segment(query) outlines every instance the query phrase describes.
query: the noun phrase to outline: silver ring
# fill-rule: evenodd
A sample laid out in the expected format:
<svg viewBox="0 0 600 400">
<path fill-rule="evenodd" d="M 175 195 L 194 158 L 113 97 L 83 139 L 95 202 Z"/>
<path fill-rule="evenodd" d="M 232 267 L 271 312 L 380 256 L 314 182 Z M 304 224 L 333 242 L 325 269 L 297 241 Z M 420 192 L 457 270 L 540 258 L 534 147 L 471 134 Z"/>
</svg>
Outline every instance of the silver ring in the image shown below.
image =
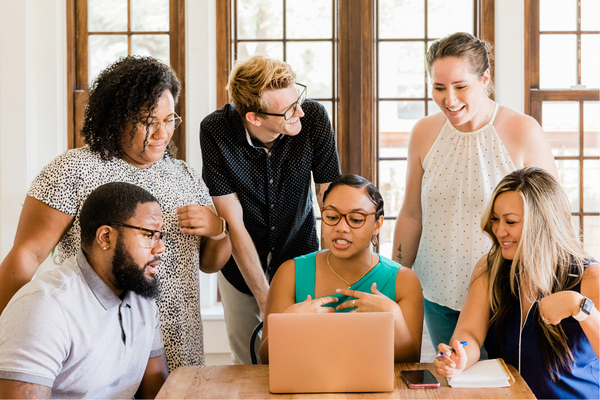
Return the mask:
<svg viewBox="0 0 600 400">
<path fill-rule="evenodd" d="M 356 297 L 356 290 L 353 290 L 353 294 L 352 297 Z"/>
</svg>

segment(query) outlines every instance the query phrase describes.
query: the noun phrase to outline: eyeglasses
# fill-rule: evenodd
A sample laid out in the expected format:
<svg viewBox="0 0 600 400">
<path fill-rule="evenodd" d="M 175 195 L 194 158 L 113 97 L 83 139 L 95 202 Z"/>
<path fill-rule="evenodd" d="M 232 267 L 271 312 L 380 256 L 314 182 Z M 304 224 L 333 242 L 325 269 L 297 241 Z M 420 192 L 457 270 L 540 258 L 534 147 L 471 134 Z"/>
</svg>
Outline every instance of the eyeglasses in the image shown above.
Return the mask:
<svg viewBox="0 0 600 400">
<path fill-rule="evenodd" d="M 354 212 L 343 214 L 333 209 L 322 208 L 321 211 L 322 221 L 327 225 L 332 226 L 336 226 L 340 222 L 342 217 L 344 217 L 348 226 L 354 229 L 358 229 L 362 227 L 365 223 L 368 216 L 376 214 L 376 212 L 370 213 Z"/>
<path fill-rule="evenodd" d="M 154 121 L 145 124 L 147 130 L 150 135 L 153 135 L 159 131 L 162 126 L 167 133 L 173 133 L 175 129 L 179 127 L 182 121 L 182 118 L 175 114 L 165 121 L 152 120 L 150 116 L 148 119 Z"/>
<path fill-rule="evenodd" d="M 139 237 L 143 238 L 140 244 L 144 247 L 149 248 L 153 248 L 157 245 L 159 240 L 165 241 L 168 237 L 168 234 L 165 232 L 143 228 L 122 223 L 118 222 L 111 222 L 110 225 L 115 225 L 133 229 L 141 230 L 148 233 Z"/>
<path fill-rule="evenodd" d="M 297 107 L 302 105 L 305 102 L 306 98 L 307 86 L 297 83 L 295 84 L 300 87 L 300 94 L 296 102 L 293 103 L 284 113 L 280 114 L 270 113 L 259 111 L 257 113 L 266 115 L 283 117 L 286 121 L 293 117 L 296 111 Z"/>
</svg>

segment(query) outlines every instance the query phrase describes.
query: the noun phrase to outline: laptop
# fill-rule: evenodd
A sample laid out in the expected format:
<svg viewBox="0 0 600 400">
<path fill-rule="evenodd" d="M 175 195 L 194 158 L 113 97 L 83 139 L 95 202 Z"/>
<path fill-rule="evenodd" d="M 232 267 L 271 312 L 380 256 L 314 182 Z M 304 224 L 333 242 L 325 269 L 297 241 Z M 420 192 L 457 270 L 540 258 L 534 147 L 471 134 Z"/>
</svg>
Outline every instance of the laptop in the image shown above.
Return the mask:
<svg viewBox="0 0 600 400">
<path fill-rule="evenodd" d="M 370 392 L 394 391 L 394 330 L 392 313 L 376 312 L 374 313 L 340 313 L 272 314 L 268 315 L 269 341 L 269 369 L 270 391 L 274 393 Z"/>
</svg>

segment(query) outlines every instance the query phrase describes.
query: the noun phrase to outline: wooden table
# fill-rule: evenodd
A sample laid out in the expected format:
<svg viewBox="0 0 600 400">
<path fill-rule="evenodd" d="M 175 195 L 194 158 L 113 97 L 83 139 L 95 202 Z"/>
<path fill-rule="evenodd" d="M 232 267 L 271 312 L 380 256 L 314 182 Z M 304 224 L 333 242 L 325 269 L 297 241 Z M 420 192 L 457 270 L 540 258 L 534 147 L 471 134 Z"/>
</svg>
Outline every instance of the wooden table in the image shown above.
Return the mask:
<svg viewBox="0 0 600 400">
<path fill-rule="evenodd" d="M 286 398 L 353 399 L 373 398 L 384 399 L 391 398 L 438 399 L 536 399 L 525 382 L 514 367 L 508 366 L 516 381 L 510 388 L 492 388 L 478 389 L 452 388 L 448 386 L 446 378 L 436 375 L 433 364 L 403 363 L 395 365 L 395 386 L 393 392 L 370 393 L 327 393 L 305 394 L 272 394 L 269 390 L 269 374 L 268 365 L 253 365 L 235 366 L 231 365 L 199 367 L 181 367 L 171 373 L 158 395 L 156 399 L 253 399 Z M 429 369 L 437 377 L 441 384 L 441 388 L 431 389 L 409 389 L 400 375 L 401 370 Z"/>
</svg>

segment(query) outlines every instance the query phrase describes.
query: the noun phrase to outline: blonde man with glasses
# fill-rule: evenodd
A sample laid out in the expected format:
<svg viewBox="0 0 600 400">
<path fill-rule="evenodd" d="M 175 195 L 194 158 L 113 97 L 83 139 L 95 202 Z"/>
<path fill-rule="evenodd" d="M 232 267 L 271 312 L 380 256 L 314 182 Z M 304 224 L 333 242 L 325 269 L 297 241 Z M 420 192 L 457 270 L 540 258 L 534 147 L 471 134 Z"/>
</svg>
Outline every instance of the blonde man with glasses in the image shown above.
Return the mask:
<svg viewBox="0 0 600 400">
<path fill-rule="evenodd" d="M 281 264 L 286 260 L 316 251 L 319 245 L 317 236 L 311 189 L 311 173 L 314 179 L 318 204 L 322 207 L 322 195 L 332 180 L 340 174 L 339 164 L 333 130 L 323 105 L 306 99 L 307 87 L 296 82 L 296 74 L 287 63 L 264 56 L 256 56 L 244 61 L 237 62 L 229 78 L 227 89 L 234 104 L 228 104 L 209 115 L 201 122 L 200 137 L 203 160 L 203 177 L 218 212 L 228 223 L 233 255 L 222 269 L 218 279 L 233 360 L 234 364 L 250 364 L 250 338 L 253 330 L 264 316 L 267 293 L 271 279 Z"/>
</svg>

